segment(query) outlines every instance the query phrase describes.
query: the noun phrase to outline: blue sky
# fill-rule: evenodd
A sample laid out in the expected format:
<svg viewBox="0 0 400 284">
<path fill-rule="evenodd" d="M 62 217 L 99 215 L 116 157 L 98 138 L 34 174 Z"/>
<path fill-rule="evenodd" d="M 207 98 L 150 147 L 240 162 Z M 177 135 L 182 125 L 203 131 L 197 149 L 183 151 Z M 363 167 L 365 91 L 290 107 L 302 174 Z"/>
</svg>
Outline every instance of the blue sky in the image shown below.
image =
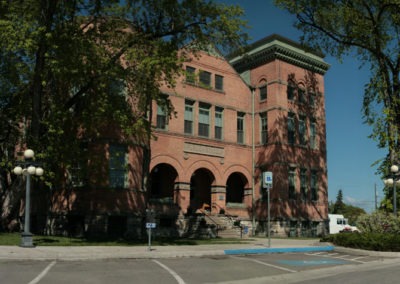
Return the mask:
<svg viewBox="0 0 400 284">
<path fill-rule="evenodd" d="M 363 124 L 362 113 L 362 102 L 364 87 L 369 78 L 369 71 L 367 67 L 359 69 L 360 64 L 356 59 L 349 56 L 344 58 L 341 63 L 336 59 L 326 55 L 325 61 L 331 65 L 325 76 L 325 90 L 328 151 L 328 189 L 330 201 L 335 201 L 339 189 L 342 189 L 345 203 L 361 207 L 369 211 L 375 209 L 375 184 L 377 189 L 378 201 L 383 198 L 383 183 L 379 176 L 375 174 L 377 167 L 372 167 L 373 163 L 385 156 L 385 151 L 377 147 L 375 141 L 368 138 L 372 130 L 370 126 Z M 248 32 L 253 42 L 274 33 L 284 36 L 298 42 L 301 33 L 292 26 L 296 18 L 287 12 L 274 7 L 272 0 L 216 0 L 230 4 L 238 4 L 244 9 L 246 14 L 245 19 L 249 21 L 250 28 Z"/>
</svg>

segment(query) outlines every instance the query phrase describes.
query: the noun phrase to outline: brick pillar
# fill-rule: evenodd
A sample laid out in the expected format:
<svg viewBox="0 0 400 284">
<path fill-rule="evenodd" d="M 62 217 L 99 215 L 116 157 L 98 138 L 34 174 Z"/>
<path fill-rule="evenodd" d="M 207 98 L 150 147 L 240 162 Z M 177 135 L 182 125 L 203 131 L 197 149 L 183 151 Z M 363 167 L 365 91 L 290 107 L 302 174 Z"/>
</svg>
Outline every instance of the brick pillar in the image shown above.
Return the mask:
<svg viewBox="0 0 400 284">
<path fill-rule="evenodd" d="M 251 208 L 252 206 L 252 189 L 250 188 L 245 188 L 244 191 L 243 202 L 246 206 Z"/>
<path fill-rule="evenodd" d="M 211 213 L 214 214 L 219 214 L 222 208 L 224 211 L 226 208 L 226 187 L 224 186 L 212 186 L 211 191 Z"/>
<path fill-rule="evenodd" d="M 185 214 L 186 213 L 190 205 L 190 183 L 178 182 L 174 184 L 174 201 L 179 207 L 181 212 Z"/>
</svg>

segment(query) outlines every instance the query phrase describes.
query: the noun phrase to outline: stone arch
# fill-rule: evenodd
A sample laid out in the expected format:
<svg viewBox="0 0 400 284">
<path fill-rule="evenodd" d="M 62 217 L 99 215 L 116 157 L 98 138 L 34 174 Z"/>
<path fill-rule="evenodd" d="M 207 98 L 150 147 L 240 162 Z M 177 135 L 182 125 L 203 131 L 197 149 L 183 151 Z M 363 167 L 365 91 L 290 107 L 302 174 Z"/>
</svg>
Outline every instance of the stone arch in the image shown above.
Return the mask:
<svg viewBox="0 0 400 284">
<path fill-rule="evenodd" d="M 165 163 L 161 163 L 154 166 L 150 173 L 150 188 L 149 197 L 151 201 L 151 199 L 164 200 L 173 200 L 175 184 L 178 179 L 178 173 L 174 167 L 169 164 Z"/>
<path fill-rule="evenodd" d="M 171 156 L 167 155 L 159 155 L 152 157 L 150 165 L 150 172 L 159 164 L 163 164 L 163 163 L 171 165 L 176 171 L 177 171 L 178 175 L 176 182 L 178 182 L 180 177 L 181 179 L 184 174 L 183 167 L 179 161 L 175 158 Z"/>
<path fill-rule="evenodd" d="M 240 173 L 244 175 L 247 181 L 246 188 L 250 188 L 251 186 L 251 170 L 250 170 L 245 167 L 241 165 L 234 165 L 230 167 L 224 172 L 224 183 L 225 185 L 228 179 L 231 174 L 236 172 Z"/>
<path fill-rule="evenodd" d="M 233 172 L 235 173 L 230 174 L 227 180 L 226 187 L 226 202 L 229 203 L 243 203 L 244 201 L 245 191 L 247 183 L 248 185 L 248 181 L 246 178 L 242 173 L 238 172 Z"/>
<path fill-rule="evenodd" d="M 222 177 L 221 172 L 213 163 L 205 160 L 198 160 L 191 164 L 187 169 L 185 175 L 185 180 L 190 180 L 194 172 L 198 169 L 202 168 L 207 169 L 212 173 L 214 177 L 214 182 L 212 185 L 224 184 Z"/>
<path fill-rule="evenodd" d="M 215 182 L 215 177 L 209 169 L 205 168 L 199 168 L 192 173 L 190 180 L 190 208 L 195 212 L 198 210 L 211 210 L 211 187 Z"/>
</svg>

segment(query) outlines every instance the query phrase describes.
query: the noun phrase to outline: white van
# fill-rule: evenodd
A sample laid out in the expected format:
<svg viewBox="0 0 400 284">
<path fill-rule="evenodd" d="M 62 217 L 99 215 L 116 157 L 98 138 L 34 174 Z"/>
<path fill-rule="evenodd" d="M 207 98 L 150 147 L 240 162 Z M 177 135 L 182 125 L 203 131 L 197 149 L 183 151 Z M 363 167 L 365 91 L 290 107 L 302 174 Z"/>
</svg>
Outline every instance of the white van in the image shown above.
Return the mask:
<svg viewBox="0 0 400 284">
<path fill-rule="evenodd" d="M 358 228 L 354 226 L 350 226 L 347 218 L 344 218 L 344 216 L 340 214 L 328 214 L 329 220 L 329 233 L 331 234 L 335 234 L 343 231 L 346 232 L 358 232 Z"/>
</svg>

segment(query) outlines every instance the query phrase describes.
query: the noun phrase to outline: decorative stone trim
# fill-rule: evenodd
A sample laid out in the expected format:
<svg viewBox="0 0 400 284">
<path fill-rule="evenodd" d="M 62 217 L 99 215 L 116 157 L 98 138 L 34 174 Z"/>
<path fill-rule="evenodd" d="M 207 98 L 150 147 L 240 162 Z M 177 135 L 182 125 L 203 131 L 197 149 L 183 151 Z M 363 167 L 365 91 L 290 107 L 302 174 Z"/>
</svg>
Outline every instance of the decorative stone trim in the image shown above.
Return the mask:
<svg viewBox="0 0 400 284">
<path fill-rule="evenodd" d="M 207 145 L 198 144 L 185 142 L 184 145 L 184 155 L 187 153 L 191 153 L 203 155 L 219 157 L 224 158 L 225 153 L 224 152 L 224 148 L 222 147 L 218 147 Z"/>
<path fill-rule="evenodd" d="M 212 186 L 211 189 L 211 193 L 226 193 L 226 187 L 224 186 Z"/>
</svg>

